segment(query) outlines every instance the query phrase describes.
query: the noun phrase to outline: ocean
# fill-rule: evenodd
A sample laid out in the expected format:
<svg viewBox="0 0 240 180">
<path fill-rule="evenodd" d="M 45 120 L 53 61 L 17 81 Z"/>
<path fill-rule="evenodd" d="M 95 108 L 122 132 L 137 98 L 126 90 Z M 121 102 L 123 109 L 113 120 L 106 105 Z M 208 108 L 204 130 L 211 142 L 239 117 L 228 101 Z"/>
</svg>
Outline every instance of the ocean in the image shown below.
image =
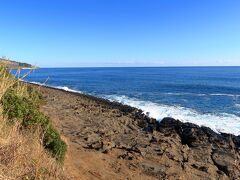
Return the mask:
<svg viewBox="0 0 240 180">
<path fill-rule="evenodd" d="M 43 68 L 35 70 L 23 80 L 39 84 L 46 82 L 47 86 L 55 87 L 63 90 L 88 94 L 108 99 L 112 101 L 116 101 L 142 109 L 147 114 L 151 117 L 155 118 L 160 121 L 165 117 L 172 117 L 180 120 L 184 122 L 189 122 L 212 128 L 214 131 L 219 132 L 231 133 L 236 135 L 240 135 L 240 67 L 156 67 L 152 68 Z M 23 73 L 28 70 L 24 70 Z"/>
</svg>

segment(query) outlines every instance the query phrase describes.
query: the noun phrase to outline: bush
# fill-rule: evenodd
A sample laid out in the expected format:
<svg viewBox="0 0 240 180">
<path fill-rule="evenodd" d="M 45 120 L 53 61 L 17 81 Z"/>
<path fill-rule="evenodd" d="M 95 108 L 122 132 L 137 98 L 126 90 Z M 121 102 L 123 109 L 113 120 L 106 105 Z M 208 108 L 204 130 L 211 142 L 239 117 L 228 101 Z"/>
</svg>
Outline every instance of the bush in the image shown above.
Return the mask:
<svg viewBox="0 0 240 180">
<path fill-rule="evenodd" d="M 11 120 L 18 119 L 18 120 L 21 119 L 21 120 L 29 114 L 30 109 L 31 111 L 30 106 L 32 109 L 34 105 L 29 102 L 24 98 L 22 98 L 16 95 L 13 90 L 8 90 L 4 96 L 3 95 L 2 101 L 4 112 L 4 114 L 7 114 L 9 119 Z"/>
<path fill-rule="evenodd" d="M 44 135 L 43 140 L 43 144 L 46 149 L 51 153 L 53 157 L 60 161 L 63 161 L 65 155 L 66 149 L 67 148 L 65 142 L 61 139 L 60 135 L 56 129 L 54 128 L 49 119 L 49 118 L 39 111 L 38 104 L 39 101 L 36 101 L 36 96 L 31 95 L 28 95 L 34 97 L 34 101 L 30 98 L 22 97 L 17 95 L 13 90 L 10 90 L 6 92 L 6 93 L 3 97 L 1 102 L 3 106 L 4 114 L 7 115 L 11 123 L 15 123 L 15 120 L 22 121 L 20 122 L 23 128 L 29 130 L 34 131 L 40 126 L 43 130 Z"/>
<path fill-rule="evenodd" d="M 27 93 L 29 100 L 30 98 L 32 102 L 37 106 L 38 106 L 43 103 L 43 98 L 41 93 L 31 86 L 27 85 Z"/>
<path fill-rule="evenodd" d="M 64 141 L 62 141 L 58 132 L 50 125 L 46 131 L 44 137 L 44 145 L 52 154 L 56 159 L 62 162 L 64 160 L 66 149 L 67 151 L 67 147 Z"/>
</svg>

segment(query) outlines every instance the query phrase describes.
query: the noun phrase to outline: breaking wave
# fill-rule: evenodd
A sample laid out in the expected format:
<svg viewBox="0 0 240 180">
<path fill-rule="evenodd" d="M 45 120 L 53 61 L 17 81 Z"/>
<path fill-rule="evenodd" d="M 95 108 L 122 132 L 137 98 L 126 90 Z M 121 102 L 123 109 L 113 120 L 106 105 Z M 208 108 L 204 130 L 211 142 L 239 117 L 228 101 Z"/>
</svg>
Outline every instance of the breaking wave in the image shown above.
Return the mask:
<svg viewBox="0 0 240 180">
<path fill-rule="evenodd" d="M 125 96 L 117 96 L 111 95 L 113 96 L 103 96 L 111 101 L 115 101 L 131 106 L 141 109 L 147 114 L 151 117 L 158 119 L 156 120 L 161 120 L 165 117 L 171 117 L 179 120 L 183 122 L 188 122 L 196 124 L 200 126 L 204 126 L 209 127 L 216 132 L 220 132 L 229 133 L 236 135 L 240 135 L 240 117 L 237 116 L 232 114 L 222 113 L 221 114 L 203 113 L 198 112 L 192 109 L 179 106 L 166 105 L 162 104 L 155 103 L 148 101 L 143 101 Z"/>
</svg>

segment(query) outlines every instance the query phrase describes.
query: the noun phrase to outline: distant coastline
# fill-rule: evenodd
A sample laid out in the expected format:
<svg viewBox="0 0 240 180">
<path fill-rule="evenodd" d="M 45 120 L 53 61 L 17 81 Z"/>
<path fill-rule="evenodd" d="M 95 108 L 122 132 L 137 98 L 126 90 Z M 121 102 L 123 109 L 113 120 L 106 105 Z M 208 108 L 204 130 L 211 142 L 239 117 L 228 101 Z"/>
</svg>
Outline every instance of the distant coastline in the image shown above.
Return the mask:
<svg viewBox="0 0 240 180">
<path fill-rule="evenodd" d="M 39 68 L 39 67 L 31 65 L 32 64 L 24 63 L 20 62 L 9 59 L 7 58 L 4 57 L 0 58 L 0 66 L 3 66 L 9 69 L 35 69 Z"/>
</svg>

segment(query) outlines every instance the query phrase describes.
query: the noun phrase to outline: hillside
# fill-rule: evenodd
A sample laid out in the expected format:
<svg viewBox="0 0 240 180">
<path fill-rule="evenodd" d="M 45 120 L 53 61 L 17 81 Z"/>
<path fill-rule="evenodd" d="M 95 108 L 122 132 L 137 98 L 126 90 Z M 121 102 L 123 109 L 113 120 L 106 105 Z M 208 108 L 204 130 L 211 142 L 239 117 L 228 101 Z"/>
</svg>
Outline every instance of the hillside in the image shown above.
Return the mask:
<svg viewBox="0 0 240 180">
<path fill-rule="evenodd" d="M 0 58 L 0 66 L 3 66 L 8 68 L 15 69 L 20 67 L 21 68 L 36 68 L 36 67 L 32 65 L 27 63 L 23 63 L 11 60 L 9 60 L 5 58 Z"/>
<path fill-rule="evenodd" d="M 54 126 L 50 118 L 48 117 L 40 111 L 39 107 L 44 101 L 40 93 L 35 89 L 21 82 L 9 73 L 6 69 L 1 67 L 0 70 L 0 179 L 8 180 L 13 179 L 63 179 L 61 180 L 68 179 L 63 168 L 66 149 L 67 151 L 67 145 L 62 139 L 59 132 Z"/>
</svg>

